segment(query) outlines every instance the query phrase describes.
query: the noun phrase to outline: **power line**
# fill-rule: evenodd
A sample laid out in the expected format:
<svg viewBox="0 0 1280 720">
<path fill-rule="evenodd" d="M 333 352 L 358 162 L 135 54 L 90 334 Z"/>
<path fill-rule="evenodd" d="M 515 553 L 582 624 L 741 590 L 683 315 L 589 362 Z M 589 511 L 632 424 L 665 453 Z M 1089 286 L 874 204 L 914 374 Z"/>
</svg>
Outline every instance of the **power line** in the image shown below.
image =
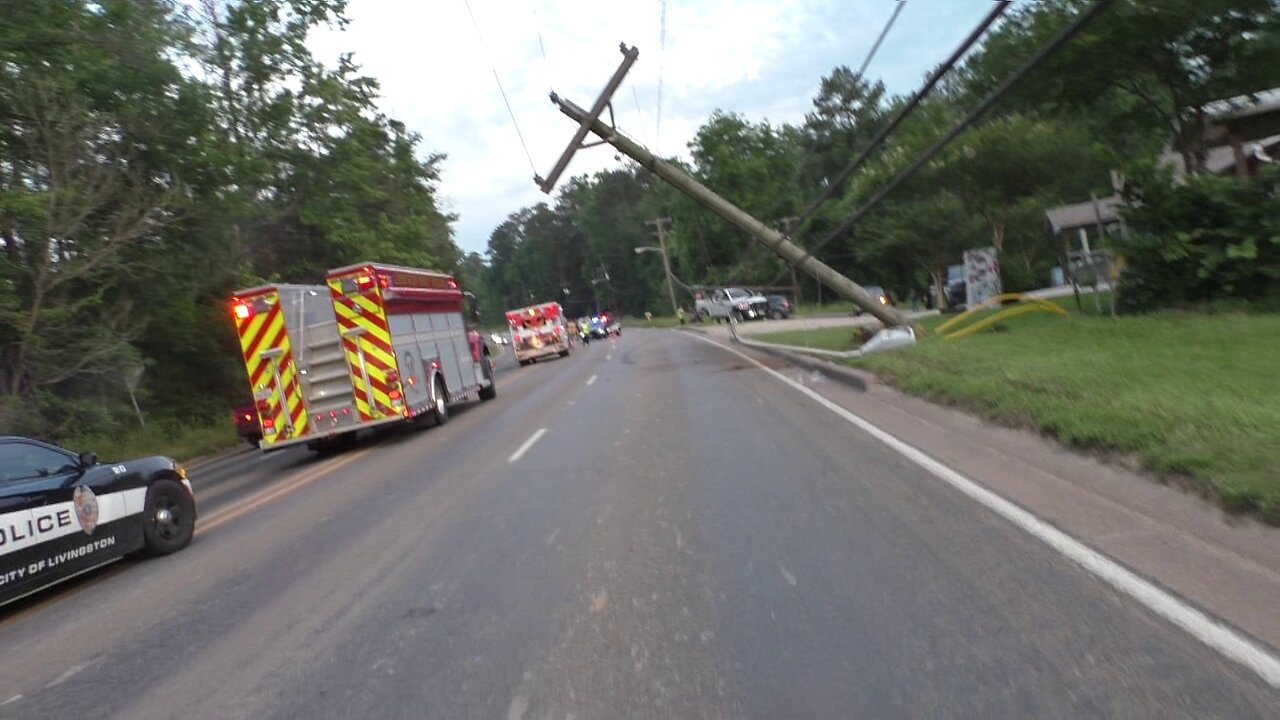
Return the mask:
<svg viewBox="0 0 1280 720">
<path fill-rule="evenodd" d="M 548 62 L 544 43 L 540 28 L 540 23 L 538 17 L 534 0 L 530 0 L 529 3 L 532 15 L 534 20 L 535 30 L 537 34 L 541 55 L 544 63 Z"/>
<path fill-rule="evenodd" d="M 904 182 L 931 160 L 957 136 L 971 125 L 1034 68 L 1082 30 L 1085 26 L 1110 5 L 1112 0 L 1098 0 L 1079 15 L 1016 71 L 985 97 L 973 111 L 956 125 L 851 215 L 803 257 L 796 264 L 820 250 L 832 240 L 847 231 L 893 190 Z"/>
<path fill-rule="evenodd" d="M 492 57 L 489 57 L 492 72 L 512 121 L 519 140 L 523 148 L 532 171 L 536 177 L 537 171 L 533 159 L 520 129 L 513 110 L 499 76 L 496 66 L 493 62 Z M 482 33 L 468 0 L 463 0 L 482 48 L 488 57 L 488 52 Z"/>
<path fill-rule="evenodd" d="M 836 178 L 828 183 L 822 194 L 809 205 L 794 222 L 792 229 L 785 234 L 795 239 L 820 206 L 834 195 L 843 184 L 872 154 L 932 90 L 945 74 L 950 71 L 987 30 L 1011 5 L 1011 0 L 999 0 L 944 62 L 933 70 L 924 83 L 888 123 L 882 127 L 862 151 L 840 173 Z M 906 3 L 902 0 L 897 6 L 857 73 L 861 78 Z M 775 277 L 774 282 L 783 277 L 783 273 Z M 807 252 L 806 257 L 813 253 Z"/>
<path fill-rule="evenodd" d="M 858 71 L 858 76 L 863 76 L 868 67 L 897 18 L 905 6 L 907 0 L 899 0 L 892 14 L 884 28 L 870 50 L 867 56 Z"/>
<path fill-rule="evenodd" d="M 950 71 L 987 30 L 1011 4 L 1011 0 L 1002 0 L 997 3 L 944 62 L 933 71 L 922 86 L 886 125 L 882 127 L 868 144 L 840 173 L 833 181 L 829 182 L 825 190 L 801 215 L 793 235 L 797 235 L 821 205 L 832 197 L 843 184 L 871 155 L 933 89 L 945 74 Z"/>
<path fill-rule="evenodd" d="M 656 127 L 655 131 L 654 152 L 658 152 L 660 141 L 663 98 L 663 88 L 666 40 L 666 0 L 660 0 L 660 44 L 659 73 L 657 95 Z"/>
<path fill-rule="evenodd" d="M 635 85 L 633 84 L 631 87 L 641 130 L 646 145 L 648 144 L 647 127 L 644 119 Z"/>
<path fill-rule="evenodd" d="M 530 9 L 533 17 L 535 30 L 537 37 L 544 68 L 547 78 L 549 88 L 554 89 L 551 80 L 551 73 L 544 42 L 540 27 L 540 23 L 536 9 L 535 0 L 529 0 Z"/>
</svg>

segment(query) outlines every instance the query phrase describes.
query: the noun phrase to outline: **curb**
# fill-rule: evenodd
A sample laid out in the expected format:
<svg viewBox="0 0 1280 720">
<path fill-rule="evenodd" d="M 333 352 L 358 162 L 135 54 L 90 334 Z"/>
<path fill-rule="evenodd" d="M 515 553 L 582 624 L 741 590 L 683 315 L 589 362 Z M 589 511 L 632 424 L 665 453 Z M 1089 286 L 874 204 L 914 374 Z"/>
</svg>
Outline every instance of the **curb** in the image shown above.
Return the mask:
<svg viewBox="0 0 1280 720">
<path fill-rule="evenodd" d="M 730 343 L 773 355 L 793 364 L 823 373 L 835 380 L 864 393 L 868 387 L 868 375 L 843 365 L 775 347 L 767 347 L 733 337 Z M 693 327 L 677 328 L 684 332 L 695 332 L 705 336 L 711 335 L 705 330 Z"/>
<path fill-rule="evenodd" d="M 823 373 L 835 380 L 851 387 L 861 392 L 865 392 L 868 388 L 867 379 L 863 374 L 850 368 L 825 360 L 815 358 L 795 352 L 774 348 L 756 346 L 737 341 L 739 345 L 773 355 L 794 364 Z"/>
</svg>

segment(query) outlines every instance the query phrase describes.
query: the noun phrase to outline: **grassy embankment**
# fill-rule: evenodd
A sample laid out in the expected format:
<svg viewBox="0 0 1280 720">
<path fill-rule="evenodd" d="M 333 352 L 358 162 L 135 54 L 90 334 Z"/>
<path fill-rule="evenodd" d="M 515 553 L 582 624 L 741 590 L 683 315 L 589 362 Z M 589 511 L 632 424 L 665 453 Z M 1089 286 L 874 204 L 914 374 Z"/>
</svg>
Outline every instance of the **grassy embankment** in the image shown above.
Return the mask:
<svg viewBox="0 0 1280 720">
<path fill-rule="evenodd" d="M 1171 313 L 1113 318 L 1074 313 L 1070 319 L 1041 313 L 1013 318 L 990 330 L 954 341 L 930 335 L 913 348 L 848 361 L 911 393 L 959 406 L 1009 424 L 1030 425 L 1076 448 L 1133 453 L 1143 466 L 1166 477 L 1189 481 L 1233 510 L 1256 511 L 1272 523 L 1280 524 L 1280 339 L 1280 313 Z M 760 340 L 833 349 L 854 348 L 853 332 L 843 328 L 767 334 Z M 925 327 L 933 327 L 947 318 L 927 318 Z"/>
<path fill-rule="evenodd" d="M 63 444 L 68 448 L 78 452 L 91 451 L 98 454 L 100 461 L 107 462 L 150 455 L 165 455 L 181 461 L 187 461 L 224 449 L 245 446 L 243 440 L 239 438 L 229 415 L 227 419 L 189 426 L 167 423 L 149 424 L 145 430 L 135 429 L 107 436 L 89 436 L 70 439 Z"/>
</svg>

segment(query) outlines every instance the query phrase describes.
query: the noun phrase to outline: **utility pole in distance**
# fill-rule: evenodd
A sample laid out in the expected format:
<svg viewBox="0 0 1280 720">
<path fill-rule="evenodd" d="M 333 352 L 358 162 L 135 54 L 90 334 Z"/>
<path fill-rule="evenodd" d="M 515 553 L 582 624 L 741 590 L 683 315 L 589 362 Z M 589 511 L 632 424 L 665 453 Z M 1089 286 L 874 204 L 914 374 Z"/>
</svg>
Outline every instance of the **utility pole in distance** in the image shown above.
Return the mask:
<svg viewBox="0 0 1280 720">
<path fill-rule="evenodd" d="M 672 272 L 665 240 L 666 231 L 671 227 L 671 218 L 665 217 L 647 221 L 646 225 L 654 226 L 659 243 L 659 248 L 663 263 L 667 290 L 672 307 L 673 315 L 678 315 L 678 308 L 672 280 Z M 644 252 L 645 248 L 636 247 L 637 254 Z"/>
<path fill-rule="evenodd" d="M 579 131 L 556 167 L 567 167 L 568 159 L 577 150 L 585 128 L 652 171 L 662 179 L 752 236 L 792 265 L 813 277 L 890 327 L 910 325 L 909 319 L 895 308 L 877 303 L 862 287 L 811 255 L 778 232 L 735 206 L 698 182 L 675 166 L 659 158 L 599 119 L 600 110 L 609 105 L 612 93 L 638 54 L 635 48 L 628 49 L 623 46 L 624 59 L 590 113 L 552 92 L 550 96 L 562 113 L 579 123 Z M 549 192 L 556 178 L 554 171 L 550 178 L 539 183 L 543 192 Z"/>
</svg>

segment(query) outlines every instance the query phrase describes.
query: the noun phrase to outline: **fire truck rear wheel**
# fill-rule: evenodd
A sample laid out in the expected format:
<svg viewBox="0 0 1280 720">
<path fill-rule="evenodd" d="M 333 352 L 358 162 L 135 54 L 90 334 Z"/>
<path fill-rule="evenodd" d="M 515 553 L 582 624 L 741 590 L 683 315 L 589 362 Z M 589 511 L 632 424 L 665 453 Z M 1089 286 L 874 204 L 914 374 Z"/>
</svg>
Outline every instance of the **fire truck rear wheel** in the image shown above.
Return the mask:
<svg viewBox="0 0 1280 720">
<path fill-rule="evenodd" d="M 433 382 L 433 390 L 434 402 L 432 410 L 429 413 L 431 426 L 439 426 L 445 424 L 448 420 L 449 416 L 444 385 L 437 376 Z"/>
<path fill-rule="evenodd" d="M 480 389 L 478 394 L 481 401 L 493 400 L 496 396 L 496 382 L 495 382 L 492 369 L 487 367 L 485 371 L 485 377 L 490 382 L 488 386 Z"/>
<path fill-rule="evenodd" d="M 563 350 L 559 352 L 559 357 L 566 357 L 570 355 L 570 351 L 568 350 Z"/>
</svg>

